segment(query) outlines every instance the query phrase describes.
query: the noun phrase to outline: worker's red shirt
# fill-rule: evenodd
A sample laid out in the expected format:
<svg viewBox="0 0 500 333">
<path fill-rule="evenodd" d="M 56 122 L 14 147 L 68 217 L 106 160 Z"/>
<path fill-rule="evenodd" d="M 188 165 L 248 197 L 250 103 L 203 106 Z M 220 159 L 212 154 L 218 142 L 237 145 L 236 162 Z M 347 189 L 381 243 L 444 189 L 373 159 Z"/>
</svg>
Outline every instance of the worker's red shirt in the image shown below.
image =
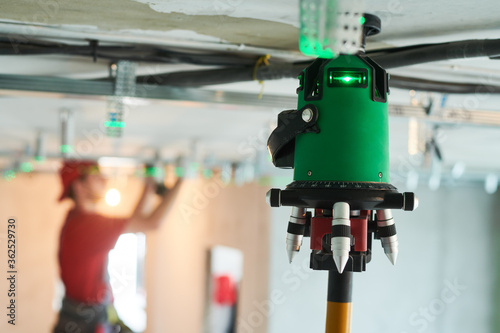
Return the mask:
<svg viewBox="0 0 500 333">
<path fill-rule="evenodd" d="M 61 277 L 66 289 L 66 296 L 74 300 L 91 304 L 106 303 L 112 301 L 112 295 L 107 272 L 108 253 L 115 245 L 118 238 L 123 231 L 127 221 L 126 219 L 105 217 L 101 215 L 86 213 L 73 208 L 68 214 L 61 233 L 59 252 L 59 258 Z"/>
</svg>

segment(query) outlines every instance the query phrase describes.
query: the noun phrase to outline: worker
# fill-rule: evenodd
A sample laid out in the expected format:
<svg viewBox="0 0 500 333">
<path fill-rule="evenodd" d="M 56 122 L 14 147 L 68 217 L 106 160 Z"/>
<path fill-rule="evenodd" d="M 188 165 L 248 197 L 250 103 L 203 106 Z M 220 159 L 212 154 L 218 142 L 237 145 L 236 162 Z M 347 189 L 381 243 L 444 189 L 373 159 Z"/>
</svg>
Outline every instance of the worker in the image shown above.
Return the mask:
<svg viewBox="0 0 500 333">
<path fill-rule="evenodd" d="M 68 213 L 60 235 L 59 256 L 60 274 L 65 287 L 65 294 L 57 323 L 54 329 L 53 333 L 89 333 L 132 332 L 119 321 L 119 328 L 110 322 L 109 313 L 114 313 L 111 317 L 117 319 L 116 312 L 112 306 L 113 298 L 107 271 L 107 260 L 109 251 L 114 247 L 119 235 L 126 233 L 145 232 L 159 227 L 180 187 L 180 179 L 176 182 L 172 189 L 166 192 L 159 203 L 150 213 L 144 214 L 145 206 L 148 199 L 153 193 L 154 183 L 153 178 L 146 178 L 145 186 L 133 213 L 129 218 L 120 218 L 106 217 L 97 213 L 97 204 L 103 198 L 106 187 L 106 180 L 101 174 L 97 163 L 93 161 L 85 161 L 69 160 L 64 162 L 60 172 L 63 190 L 59 200 L 70 198 L 74 204 Z"/>
</svg>

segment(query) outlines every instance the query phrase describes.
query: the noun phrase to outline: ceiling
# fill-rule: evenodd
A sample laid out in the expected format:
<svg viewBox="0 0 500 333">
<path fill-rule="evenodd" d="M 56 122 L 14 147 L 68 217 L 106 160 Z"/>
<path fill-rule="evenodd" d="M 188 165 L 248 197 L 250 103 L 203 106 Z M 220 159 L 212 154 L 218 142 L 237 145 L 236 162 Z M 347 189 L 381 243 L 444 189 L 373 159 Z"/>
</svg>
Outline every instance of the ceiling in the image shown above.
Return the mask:
<svg viewBox="0 0 500 333">
<path fill-rule="evenodd" d="M 60 143 L 60 125 L 59 114 L 62 109 L 72 110 L 75 120 L 75 146 L 81 156 L 118 156 L 151 159 L 157 149 L 164 160 L 173 160 L 182 155 L 192 155 L 199 160 L 235 161 L 254 160 L 256 156 L 265 156 L 266 141 L 280 111 L 295 107 L 296 79 L 267 80 L 262 84 L 256 81 L 214 85 L 189 89 L 165 89 L 165 98 L 131 98 L 126 101 L 126 126 L 120 139 L 106 138 L 102 127 L 109 101 L 105 96 L 68 93 L 26 91 L 22 88 L 0 89 L 0 153 L 4 168 L 10 168 L 16 158 L 33 154 L 37 133 L 45 133 L 47 156 L 57 157 Z M 298 51 L 299 1 L 283 0 L 262 1 L 224 0 L 203 1 L 93 0 L 82 1 L 52 0 L 43 1 L 3 0 L 0 6 L 0 36 L 9 38 L 13 51 L 25 42 L 34 40 L 84 46 L 91 40 L 99 40 L 99 46 L 120 46 L 161 47 L 174 51 L 200 55 L 215 54 L 253 62 L 258 56 L 269 54 L 271 62 L 302 61 L 308 59 Z M 466 166 L 465 176 L 480 180 L 490 173 L 500 173 L 500 131 L 497 124 L 487 119 L 480 124 L 471 124 L 469 120 L 482 110 L 494 118 L 500 109 L 500 97 L 496 94 L 475 94 L 461 95 L 392 89 L 389 105 L 413 107 L 423 111 L 432 101 L 431 116 L 441 110 L 452 110 L 462 116 L 454 119 L 427 118 L 425 114 L 417 118 L 420 146 L 434 136 L 443 157 L 442 172 L 448 174 L 458 162 Z M 486 39 L 499 38 L 498 1 L 480 1 L 471 6 L 470 1 L 458 0 L 450 1 L 366 0 L 366 11 L 382 18 L 382 33 L 367 39 L 367 50 L 471 39 Z M 110 59 L 59 54 L 29 55 L 22 53 L 0 56 L 0 75 L 23 75 L 84 80 L 108 77 L 110 69 Z M 392 75 L 452 82 L 500 85 L 500 62 L 483 57 L 421 64 L 389 70 Z M 431 175 L 431 160 L 416 159 L 408 154 L 409 128 L 413 126 L 408 115 L 393 113 L 391 117 L 391 163 L 394 176 L 403 179 L 410 169 L 424 175 Z M 153 76 L 160 73 L 217 68 L 213 65 L 200 65 L 195 63 L 138 61 L 136 74 Z"/>
</svg>

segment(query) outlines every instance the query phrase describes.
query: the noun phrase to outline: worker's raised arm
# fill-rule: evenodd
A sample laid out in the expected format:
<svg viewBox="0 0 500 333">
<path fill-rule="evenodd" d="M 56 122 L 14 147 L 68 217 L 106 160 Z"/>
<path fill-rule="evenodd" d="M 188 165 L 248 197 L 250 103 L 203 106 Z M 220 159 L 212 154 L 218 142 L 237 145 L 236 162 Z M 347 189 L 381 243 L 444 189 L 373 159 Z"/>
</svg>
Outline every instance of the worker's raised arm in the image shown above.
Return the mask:
<svg viewBox="0 0 500 333">
<path fill-rule="evenodd" d="M 173 187 L 167 191 L 156 208 L 151 213 L 147 214 L 142 213 L 148 196 L 153 192 L 151 183 L 148 179 L 145 185 L 144 190 L 134 211 L 123 233 L 128 233 L 143 232 L 155 229 L 159 227 L 172 202 L 178 193 L 182 180 L 178 179 Z"/>
<path fill-rule="evenodd" d="M 145 208 L 148 201 L 148 199 L 153 199 L 151 198 L 154 194 L 154 188 L 155 184 L 154 179 L 150 178 L 145 178 L 145 182 L 144 185 L 143 190 L 134 210 L 134 211 L 131 217 L 133 218 L 142 216 L 144 213 Z"/>
</svg>

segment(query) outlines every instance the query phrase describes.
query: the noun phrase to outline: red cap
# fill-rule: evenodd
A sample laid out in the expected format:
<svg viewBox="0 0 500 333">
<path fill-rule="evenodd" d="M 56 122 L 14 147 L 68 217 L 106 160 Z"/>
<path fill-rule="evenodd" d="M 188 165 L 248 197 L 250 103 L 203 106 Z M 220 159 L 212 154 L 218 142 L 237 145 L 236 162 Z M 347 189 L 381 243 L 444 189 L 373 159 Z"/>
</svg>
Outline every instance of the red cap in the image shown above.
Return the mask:
<svg viewBox="0 0 500 333">
<path fill-rule="evenodd" d="M 61 201 L 68 196 L 72 183 L 83 175 L 90 174 L 94 172 L 98 172 L 98 165 L 96 161 L 86 160 L 65 160 L 59 172 L 59 173 L 63 187 L 62 193 L 59 199 Z"/>
</svg>

